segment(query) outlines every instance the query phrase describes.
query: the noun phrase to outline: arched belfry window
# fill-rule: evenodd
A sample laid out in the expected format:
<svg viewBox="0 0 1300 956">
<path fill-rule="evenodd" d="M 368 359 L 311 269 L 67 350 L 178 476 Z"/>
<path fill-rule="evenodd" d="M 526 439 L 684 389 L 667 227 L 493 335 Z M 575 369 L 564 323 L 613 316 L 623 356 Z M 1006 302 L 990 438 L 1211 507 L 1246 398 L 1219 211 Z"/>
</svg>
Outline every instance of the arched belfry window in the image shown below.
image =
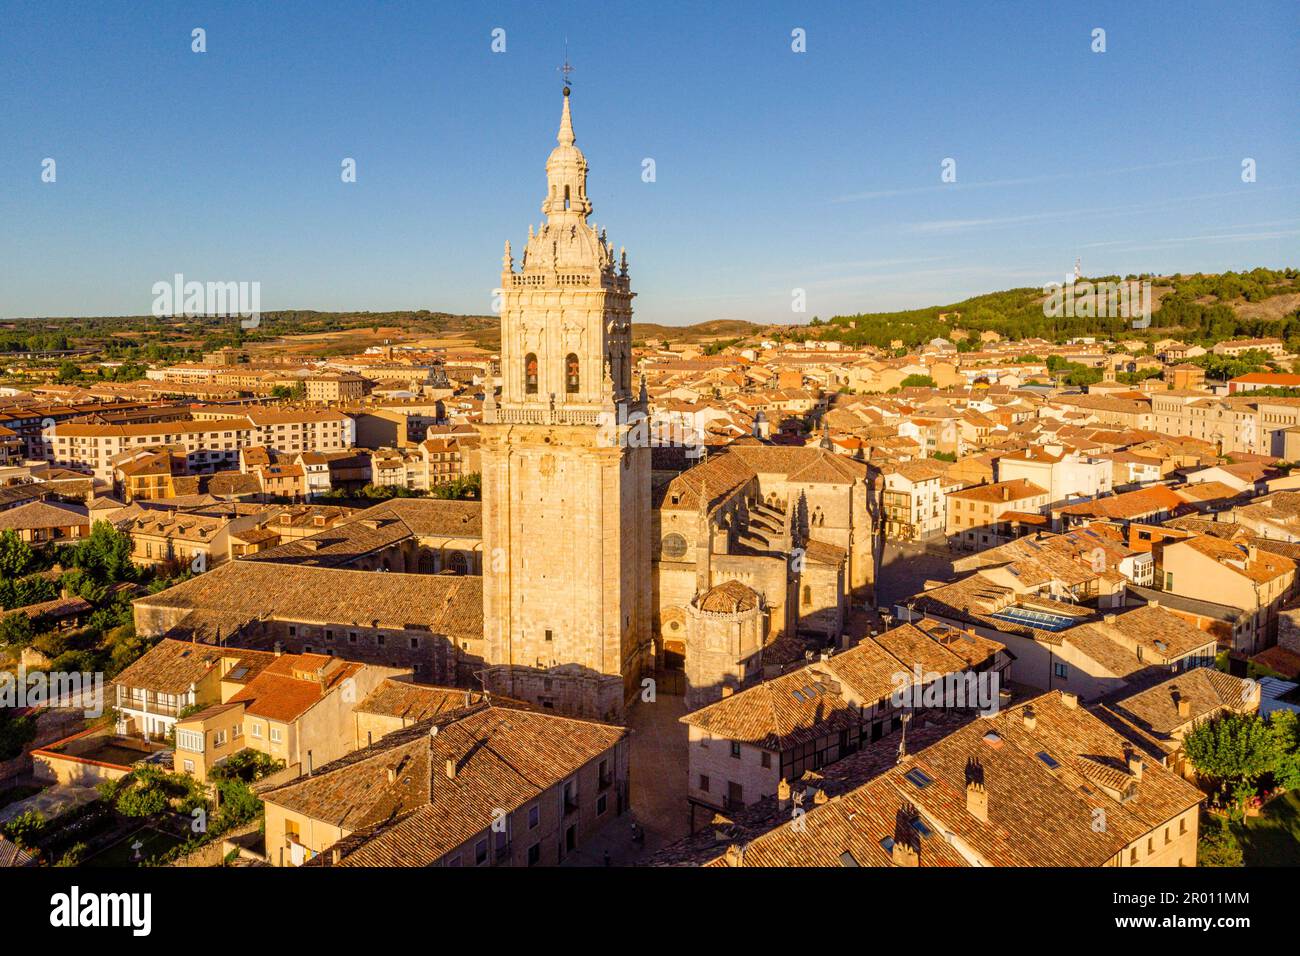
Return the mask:
<svg viewBox="0 0 1300 956">
<path fill-rule="evenodd" d="M 537 394 L 538 390 L 538 362 L 535 353 L 530 353 L 525 356 L 524 364 L 525 368 L 525 394 Z"/>
<path fill-rule="evenodd" d="M 567 210 L 570 208 L 570 188 L 567 184 L 564 187 L 564 209 Z"/>
<path fill-rule="evenodd" d="M 580 391 L 580 367 L 579 360 L 576 354 L 571 353 L 566 357 L 565 364 L 565 373 L 566 393 L 574 394 Z"/>
</svg>

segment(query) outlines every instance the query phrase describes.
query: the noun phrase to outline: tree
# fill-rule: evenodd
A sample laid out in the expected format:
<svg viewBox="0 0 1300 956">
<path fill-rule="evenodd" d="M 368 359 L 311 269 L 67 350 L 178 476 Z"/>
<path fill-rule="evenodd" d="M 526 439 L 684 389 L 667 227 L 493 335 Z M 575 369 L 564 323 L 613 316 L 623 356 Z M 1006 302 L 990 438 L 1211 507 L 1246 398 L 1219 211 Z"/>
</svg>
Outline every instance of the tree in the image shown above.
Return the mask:
<svg viewBox="0 0 1300 956">
<path fill-rule="evenodd" d="M 1242 850 L 1228 822 L 1218 817 L 1208 816 L 1203 818 L 1203 828 L 1198 839 L 1197 864 L 1204 867 L 1240 867 L 1243 863 Z"/>
<path fill-rule="evenodd" d="M 901 388 L 918 387 L 928 387 L 932 388 L 936 386 L 934 379 L 928 375 L 918 374 L 910 374 L 904 378 L 900 384 Z"/>
<path fill-rule="evenodd" d="M 1288 790 L 1300 788 L 1300 720 L 1295 712 L 1283 708 L 1273 712 L 1269 717 L 1270 730 L 1275 739 L 1278 750 L 1278 762 L 1273 771 L 1274 780 L 1277 785 Z"/>
<path fill-rule="evenodd" d="M 34 553 L 30 546 L 13 529 L 6 529 L 0 536 L 0 575 L 13 579 L 21 577 L 29 570 L 34 561 Z"/>
<path fill-rule="evenodd" d="M 72 562 L 76 567 L 82 569 L 100 583 L 110 584 L 134 579 L 138 571 L 131 560 L 132 544 L 130 538 L 105 521 L 96 521 L 90 536 L 82 541 L 73 549 Z"/>
<path fill-rule="evenodd" d="M 13 648 L 23 648 L 30 644 L 36 634 L 31 618 L 24 612 L 19 611 L 7 614 L 0 618 L 0 644 Z"/>
<path fill-rule="evenodd" d="M 430 493 L 432 497 L 443 499 L 473 500 L 481 497 L 481 476 L 476 472 L 456 478 L 449 482 L 435 486 Z"/>
<path fill-rule="evenodd" d="M 1184 738 L 1184 752 L 1198 773 L 1214 782 L 1218 790 L 1231 793 L 1235 797 L 1246 792 L 1245 788 L 1278 766 L 1280 754 L 1278 740 L 1267 723 L 1256 714 L 1240 714 L 1228 712 L 1194 727 Z"/>
</svg>

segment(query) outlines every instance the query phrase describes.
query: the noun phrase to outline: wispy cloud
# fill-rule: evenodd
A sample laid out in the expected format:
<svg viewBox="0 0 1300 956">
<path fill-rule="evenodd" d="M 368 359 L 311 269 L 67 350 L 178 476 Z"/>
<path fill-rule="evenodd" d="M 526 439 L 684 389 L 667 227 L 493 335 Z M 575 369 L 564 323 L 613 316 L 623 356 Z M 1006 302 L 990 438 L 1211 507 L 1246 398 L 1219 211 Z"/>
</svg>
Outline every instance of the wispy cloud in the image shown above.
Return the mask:
<svg viewBox="0 0 1300 956">
<path fill-rule="evenodd" d="M 1002 228 L 1030 223 L 1076 221 L 1148 211 L 1212 199 L 1231 197 L 1240 199 L 1251 194 L 1239 189 L 1108 207 L 1098 207 L 1009 216 L 966 219 L 933 220 L 904 224 L 904 232 L 918 235 L 943 234 L 991 228 Z M 1300 189 L 1300 184 L 1286 184 L 1272 187 L 1249 187 L 1251 192 Z"/>
<path fill-rule="evenodd" d="M 1216 156 L 1174 160 L 1100 170 L 1055 173 L 1036 176 L 1009 178 L 971 182 L 942 183 L 932 185 L 874 190 L 844 195 L 831 199 L 832 203 L 846 203 L 908 195 L 931 193 L 942 190 L 951 191 L 961 191 L 996 188 L 1106 176 L 1122 175 L 1146 171 L 1223 161 L 1225 157 Z"/>
</svg>

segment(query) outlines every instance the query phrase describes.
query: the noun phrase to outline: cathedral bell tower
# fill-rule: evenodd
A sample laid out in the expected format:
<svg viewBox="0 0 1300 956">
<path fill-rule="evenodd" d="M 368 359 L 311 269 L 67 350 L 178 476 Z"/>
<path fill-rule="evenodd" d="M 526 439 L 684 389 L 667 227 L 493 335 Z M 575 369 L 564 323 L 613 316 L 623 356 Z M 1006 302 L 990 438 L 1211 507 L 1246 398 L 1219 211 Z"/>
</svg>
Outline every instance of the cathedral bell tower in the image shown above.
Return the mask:
<svg viewBox="0 0 1300 956">
<path fill-rule="evenodd" d="M 490 690 L 577 716 L 618 719 L 640 684 L 641 670 L 650 653 L 650 450 L 627 436 L 646 433 L 632 428 L 646 409 L 632 391 L 631 327 L 632 297 L 625 251 L 616 256 L 604 233 L 588 221 L 593 208 L 587 193 L 588 162 L 576 143 L 566 85 L 557 142 L 546 163 L 547 192 L 540 208 L 546 219 L 529 237 L 518 268 L 507 240 L 501 269 L 501 397 L 489 386 L 484 402 L 482 438 L 485 682 Z"/>
</svg>

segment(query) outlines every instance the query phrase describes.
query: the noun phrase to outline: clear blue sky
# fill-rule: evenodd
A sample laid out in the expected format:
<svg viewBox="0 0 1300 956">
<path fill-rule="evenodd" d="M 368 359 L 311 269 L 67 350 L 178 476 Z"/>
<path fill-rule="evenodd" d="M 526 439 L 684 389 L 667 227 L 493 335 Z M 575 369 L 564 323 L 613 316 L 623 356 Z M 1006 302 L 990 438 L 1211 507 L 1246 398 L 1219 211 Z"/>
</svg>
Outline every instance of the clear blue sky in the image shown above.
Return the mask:
<svg viewBox="0 0 1300 956">
<path fill-rule="evenodd" d="M 183 272 L 188 279 L 260 281 L 263 308 L 489 310 L 505 238 L 519 248 L 538 212 L 561 104 L 558 67 L 569 39 L 576 135 L 590 162 L 594 219 L 630 254 L 638 320 L 680 323 L 719 318 L 779 321 L 945 303 L 974 293 L 1059 279 L 1082 256 L 1084 273 L 1189 272 L 1300 264 L 1299 5 L 1287 2 L 846 4 L 654 3 L 26 3 L 0 3 L 0 316 L 148 313 L 153 283 Z M 357 159 L 358 183 L 340 182 L 342 158 Z M 190 52 L 192 28 L 206 28 L 208 53 Z M 940 162 L 957 160 L 957 184 L 940 183 Z M 41 183 L 41 160 L 57 160 L 57 183 Z M 791 313 L 793 288 L 806 289 L 808 312 Z M 807 53 L 790 51 L 794 27 L 807 30 Z M 506 29 L 507 52 L 491 53 L 491 30 Z M 1257 160 L 1257 182 L 1241 182 L 1242 158 Z M 1106 53 L 1090 51 L 1092 28 L 1106 29 Z M 643 158 L 656 160 L 657 182 L 641 182 Z"/>
</svg>

